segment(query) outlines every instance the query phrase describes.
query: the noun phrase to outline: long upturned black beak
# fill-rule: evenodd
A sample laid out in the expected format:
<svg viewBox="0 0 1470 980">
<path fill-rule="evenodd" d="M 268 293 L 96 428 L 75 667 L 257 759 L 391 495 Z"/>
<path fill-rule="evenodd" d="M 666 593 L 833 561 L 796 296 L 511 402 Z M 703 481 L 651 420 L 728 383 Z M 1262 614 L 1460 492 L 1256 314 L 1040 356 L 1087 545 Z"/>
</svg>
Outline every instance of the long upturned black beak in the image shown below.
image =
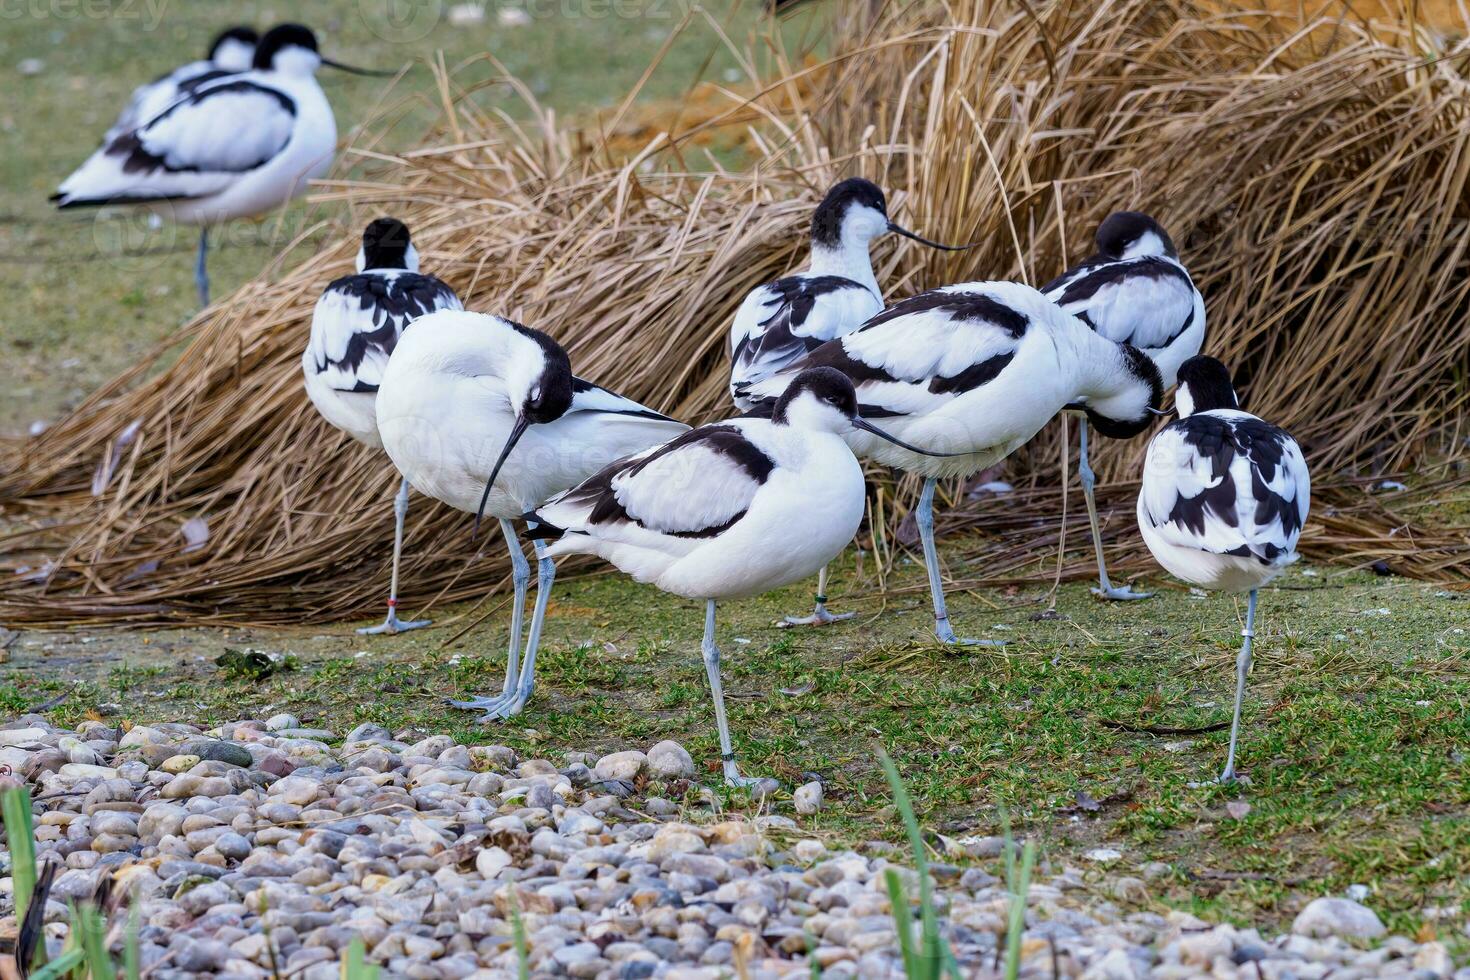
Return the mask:
<svg viewBox="0 0 1470 980">
<path fill-rule="evenodd" d="M 953 251 L 964 250 L 974 247 L 975 243 L 963 245 L 948 245 L 930 240 L 904 228 L 891 221 L 887 224 L 889 231 L 936 249 Z"/>
<path fill-rule="evenodd" d="M 852 425 L 856 428 L 867 431 L 904 449 L 924 455 L 935 457 L 950 457 L 968 455 L 964 453 L 950 453 L 925 450 L 907 443 L 897 438 L 862 418 L 856 417 L 850 420 Z"/>
<path fill-rule="evenodd" d="M 484 490 L 475 518 L 472 535 L 477 535 L 484 511 L 492 488 L 499 471 L 511 452 L 530 424 L 530 420 L 524 415 L 518 416 L 505 445 L 493 468 Z"/>
<path fill-rule="evenodd" d="M 1172 410 L 1159 409 L 1146 406 L 1146 411 L 1156 416 L 1163 417 L 1168 417 L 1174 414 Z"/>
<path fill-rule="evenodd" d="M 363 76 L 380 77 L 390 77 L 397 74 L 397 71 L 372 70 L 348 65 L 325 57 L 321 57 L 322 64 L 342 71 Z"/>
</svg>

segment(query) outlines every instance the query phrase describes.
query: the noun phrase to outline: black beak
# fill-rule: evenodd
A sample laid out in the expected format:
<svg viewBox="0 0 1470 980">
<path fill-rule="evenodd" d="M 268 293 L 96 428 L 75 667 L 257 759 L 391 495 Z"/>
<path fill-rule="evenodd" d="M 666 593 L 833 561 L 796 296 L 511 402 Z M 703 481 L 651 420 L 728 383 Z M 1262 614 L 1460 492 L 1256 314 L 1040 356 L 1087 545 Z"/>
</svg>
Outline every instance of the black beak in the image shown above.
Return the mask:
<svg viewBox="0 0 1470 980">
<path fill-rule="evenodd" d="M 518 416 L 504 447 L 490 474 L 476 514 L 472 535 L 477 535 L 482 517 L 492 488 L 499 471 L 510 453 L 531 423 L 527 416 Z"/>
<path fill-rule="evenodd" d="M 975 243 L 963 245 L 947 245 L 930 240 L 904 228 L 890 220 L 888 224 L 888 230 L 902 236 L 936 249 L 953 251 L 964 250 L 974 247 Z"/>
<path fill-rule="evenodd" d="M 385 71 L 360 68 L 348 65 L 325 57 L 321 57 L 322 64 L 342 71 L 363 76 L 382 77 L 390 77 L 397 74 L 397 71 Z"/>
<path fill-rule="evenodd" d="M 870 432 L 904 449 L 924 455 L 935 457 L 951 457 L 969 454 L 963 453 L 950 453 L 925 450 L 909 444 L 895 437 L 864 419 L 855 416 L 850 421 L 854 427 Z"/>
<path fill-rule="evenodd" d="M 1172 410 L 1164 410 L 1151 407 L 1146 407 L 1146 411 L 1156 416 L 1163 417 L 1168 417 L 1173 414 Z"/>
</svg>

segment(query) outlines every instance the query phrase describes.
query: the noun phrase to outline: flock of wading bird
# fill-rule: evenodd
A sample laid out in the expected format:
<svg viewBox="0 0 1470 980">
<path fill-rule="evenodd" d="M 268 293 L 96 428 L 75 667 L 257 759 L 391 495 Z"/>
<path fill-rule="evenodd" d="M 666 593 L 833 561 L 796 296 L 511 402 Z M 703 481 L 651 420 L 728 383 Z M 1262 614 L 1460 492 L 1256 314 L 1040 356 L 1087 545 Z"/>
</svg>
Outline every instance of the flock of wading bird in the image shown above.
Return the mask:
<svg viewBox="0 0 1470 980">
<path fill-rule="evenodd" d="M 752 785 L 737 769 L 722 698 L 715 604 L 819 576 L 815 610 L 781 625 L 826 625 L 842 618 L 826 609 L 826 566 L 855 537 L 866 507 L 861 458 L 924 477 L 917 513 L 938 638 L 944 644 L 995 643 L 961 639 L 950 624 L 933 530 L 933 499 L 938 479 L 967 477 L 998 463 L 1063 411 L 1081 415 L 1080 468 L 1100 571 L 1096 595 L 1105 600 L 1145 600 L 1149 594 L 1111 584 L 1104 563 L 1087 453 L 1089 428 L 1108 438 L 1131 439 L 1155 424 L 1167 388 L 1175 385 L 1174 415 L 1149 443 L 1136 510 L 1145 544 L 1165 570 L 1200 588 L 1249 593 L 1224 781 L 1232 781 L 1258 590 L 1292 561 L 1309 505 L 1310 478 L 1300 447 L 1284 430 L 1241 410 L 1228 369 L 1203 349 L 1205 306 L 1165 230 L 1145 213 L 1115 212 L 1096 230 L 1096 253 L 1039 290 L 1018 282 L 986 281 L 941 286 L 886 305 L 868 253 L 873 240 L 889 232 L 949 250 L 892 222 L 880 187 L 854 177 L 833 185 L 812 215 L 809 268 L 752 290 L 730 325 L 731 394 L 739 416 L 693 428 L 574 375 L 568 355 L 549 335 L 504 317 L 467 310 L 446 283 L 421 272 L 408 227 L 392 217 L 377 218 L 364 231 L 355 274 L 330 282 L 317 304 L 302 364 L 308 396 L 326 420 L 364 444 L 384 449 L 399 472 L 392 574 L 386 622 L 360 632 L 393 633 L 429 625 L 397 618 L 399 561 L 410 487 L 463 511 L 498 518 L 510 552 L 514 592 L 505 682 L 499 694 L 452 703 L 497 721 L 521 713 L 532 694 L 537 652 L 558 556 L 589 553 L 666 592 L 706 602 L 702 651 L 714 705 L 726 781 Z M 220 35 L 208 57 L 142 88 L 101 147 L 59 190 L 60 205 L 137 204 L 204 226 L 196 270 L 202 300 L 208 299 L 204 260 L 209 225 L 287 201 L 331 163 L 336 123 L 312 76 L 323 62 L 309 29 L 283 24 L 259 39 L 242 27 Z M 536 557 L 537 594 L 528 629 L 523 621 L 532 573 L 516 525 L 524 523 Z"/>
</svg>

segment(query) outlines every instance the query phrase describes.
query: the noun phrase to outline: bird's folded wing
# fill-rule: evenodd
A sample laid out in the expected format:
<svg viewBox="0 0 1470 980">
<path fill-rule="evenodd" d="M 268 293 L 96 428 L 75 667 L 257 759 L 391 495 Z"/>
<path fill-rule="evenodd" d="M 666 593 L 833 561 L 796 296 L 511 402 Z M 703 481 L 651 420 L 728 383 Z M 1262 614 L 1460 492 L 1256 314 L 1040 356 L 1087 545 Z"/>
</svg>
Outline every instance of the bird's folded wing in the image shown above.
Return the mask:
<svg viewBox="0 0 1470 980">
<path fill-rule="evenodd" d="M 650 532 L 676 538 L 708 538 L 730 527 L 744 515 L 775 463 L 734 424 L 717 424 L 694 429 L 658 447 L 617 462 L 538 509 L 537 519 L 570 532 L 606 537 Z"/>
<path fill-rule="evenodd" d="M 63 205 L 191 198 L 218 193 L 244 174 L 265 164 L 281 152 L 290 141 L 295 121 L 295 102 L 282 92 L 246 79 L 228 77 L 200 87 L 136 129 L 121 134 L 96 153 L 61 186 L 59 197 Z"/>
<path fill-rule="evenodd" d="M 1178 265 L 1163 258 L 1150 256 L 1101 264 L 1074 274 L 1069 273 L 1042 291 L 1065 311 L 1085 320 L 1099 334 L 1116 343 L 1129 343 L 1142 349 L 1164 348 L 1188 328 L 1196 315 L 1196 291 L 1189 277 Z"/>
<path fill-rule="evenodd" d="M 573 383 L 574 391 L 572 405 L 568 414 L 582 412 L 602 412 L 669 422 L 676 421 L 633 400 L 581 378 L 574 378 Z"/>
<path fill-rule="evenodd" d="M 332 283 L 319 299 L 313 315 L 308 364 L 325 377 L 329 387 L 344 391 L 376 391 L 401 332 L 416 318 L 439 309 L 463 309 L 459 300 L 448 286 L 434 277 L 407 272 L 389 277 L 368 273 L 344 277 Z"/>
<path fill-rule="evenodd" d="M 1268 563 L 1293 552 L 1309 507 L 1310 479 L 1299 446 L 1283 431 L 1249 415 L 1237 420 L 1203 413 L 1169 424 L 1149 445 L 1141 494 L 1140 515 L 1167 540 L 1180 546 L 1221 554 L 1253 555 Z"/>
<path fill-rule="evenodd" d="M 732 387 L 755 382 L 774 374 L 823 343 L 851 332 L 882 307 L 879 299 L 871 290 L 857 282 L 840 276 L 793 276 L 764 285 L 750 294 L 736 314 L 731 331 Z"/>
</svg>

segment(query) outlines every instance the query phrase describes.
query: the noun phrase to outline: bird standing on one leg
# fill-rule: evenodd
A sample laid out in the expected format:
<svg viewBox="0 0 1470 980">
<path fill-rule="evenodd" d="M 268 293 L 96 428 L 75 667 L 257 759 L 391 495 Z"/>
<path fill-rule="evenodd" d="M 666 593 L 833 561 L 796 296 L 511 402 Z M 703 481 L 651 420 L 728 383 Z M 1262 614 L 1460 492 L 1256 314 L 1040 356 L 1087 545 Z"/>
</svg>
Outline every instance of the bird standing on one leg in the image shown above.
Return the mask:
<svg viewBox="0 0 1470 980">
<path fill-rule="evenodd" d="M 519 650 L 530 572 L 512 522 L 552 495 L 571 487 L 616 459 L 665 441 L 689 427 L 572 374 L 568 354 L 546 334 L 500 317 L 446 309 L 421 318 L 403 336 L 385 370 L 376 402 L 377 427 L 390 458 L 415 489 L 462 511 L 499 517 L 512 562 L 514 593 L 505 683 L 499 695 L 453 703 L 457 707 L 484 711 L 483 721 L 505 719 L 521 712 L 533 692 L 535 661 L 555 570 L 538 543 L 538 590 L 521 665 Z"/>
<path fill-rule="evenodd" d="M 833 368 L 819 368 L 798 373 L 775 403 L 770 418 L 744 417 L 699 427 L 657 447 L 620 460 L 525 516 L 536 525 L 530 536 L 555 540 L 546 551 L 547 558 L 580 553 L 598 555 L 633 577 L 670 593 L 706 602 L 702 652 L 713 701 L 726 782 L 742 787 L 756 783 L 738 771 L 726 718 L 715 633 L 716 601 L 761 593 L 807 578 L 842 550 L 856 533 L 864 512 L 864 480 L 861 468 L 840 434 L 857 429 L 883 441 L 896 439 L 860 417 L 852 382 Z M 924 450 L 898 443 L 917 455 Z"/>
<path fill-rule="evenodd" d="M 1138 212 L 1116 212 L 1103 221 L 1096 234 L 1097 252 L 1042 288 L 1044 294 L 1108 340 L 1137 346 L 1157 367 L 1165 390 L 1174 384 L 1180 364 L 1200 351 L 1206 331 L 1204 300 L 1180 262 L 1172 239 L 1153 218 Z M 1092 593 L 1107 600 L 1134 600 L 1147 598 L 1152 594 L 1111 585 L 1106 567 L 1094 494 L 1095 476 L 1088 459 L 1088 422 L 1081 404 L 1072 410 L 1079 415 L 1079 474 L 1082 481 L 1099 572 L 1099 585 Z"/>
<path fill-rule="evenodd" d="M 309 343 L 301 358 L 307 393 L 320 414 L 330 423 L 365 445 L 382 449 L 375 408 L 377 393 L 389 360 L 407 326 L 417 318 L 440 309 L 461 310 L 463 305 L 450 288 L 438 278 L 418 272 L 419 257 L 406 226 L 394 218 L 379 218 L 366 227 L 357 260 L 357 273 L 330 282 L 314 309 Z M 397 616 L 399 569 L 410 482 L 403 477 L 394 499 L 395 533 L 387 617 L 382 625 L 358 630 L 360 634 L 393 634 L 430 625 L 429 621 L 400 621 Z"/>
<path fill-rule="evenodd" d="M 1163 394 L 1156 366 L 1136 348 L 1106 340 L 1029 286 L 1010 282 L 975 282 L 942 287 L 899 302 L 868 321 L 858 331 L 824 344 L 781 374 L 749 387 L 748 398 L 774 398 L 794 372 L 810 367 L 833 367 L 853 380 L 862 417 L 877 420 L 897 437 L 930 450 L 958 454 L 942 460 L 912 452 L 858 430 L 844 436 L 858 456 L 922 476 L 925 482 L 916 512 L 935 615 L 935 634 L 943 643 L 961 643 L 950 623 L 934 535 L 932 508 L 937 479 L 970 475 L 997 463 L 1028 441 L 1065 406 L 1080 402 L 1098 431 L 1110 436 L 1129 437 L 1149 426 Z"/>
<path fill-rule="evenodd" d="M 334 114 L 314 75 L 324 65 L 359 74 L 384 74 L 341 64 L 319 54 L 315 35 L 304 26 L 287 24 L 270 29 L 254 49 L 252 70 L 210 78 L 180 92 L 180 97 L 155 115 L 110 139 L 62 183 L 51 199 L 61 208 L 113 205 L 142 206 L 178 223 L 201 226 L 195 274 L 201 306 L 208 305 L 209 287 L 206 264 L 209 227 L 231 219 L 259 215 L 305 192 L 310 181 L 326 174 L 335 153 L 337 134 Z"/>
<path fill-rule="evenodd" d="M 134 89 L 127 104 L 101 141 L 104 146 L 120 135 L 148 121 L 202 84 L 227 75 L 247 71 L 253 66 L 255 49 L 259 41 L 258 33 L 248 26 L 240 25 L 225 29 L 215 37 L 203 59 L 188 63 Z"/>
<path fill-rule="evenodd" d="M 852 332 L 883 309 L 882 295 L 873 270 L 869 249 L 872 240 L 891 232 L 937 249 L 952 250 L 969 246 L 947 246 L 922 237 L 889 220 L 883 190 L 863 178 L 850 178 L 833 185 L 813 213 L 810 236 L 811 245 L 809 269 L 760 286 L 748 294 L 735 316 L 730 333 L 732 399 L 743 412 L 754 408 L 758 400 L 745 396 L 750 386 L 782 371 L 824 343 Z M 834 615 L 826 609 L 826 566 L 820 570 L 814 613 L 801 617 L 786 617 L 777 626 L 822 625 L 851 617 L 853 613 Z"/>
<path fill-rule="evenodd" d="M 1250 668 L 1258 590 L 1298 558 L 1295 548 L 1310 507 L 1310 476 L 1300 447 L 1284 430 L 1241 410 L 1226 367 L 1215 358 L 1196 356 L 1180 366 L 1175 403 L 1180 418 L 1159 431 L 1149 445 L 1137 508 L 1138 523 L 1147 547 L 1159 563 L 1178 578 L 1205 589 L 1248 594 L 1246 621 L 1237 662 L 1237 679 L 1228 756 L 1221 783 L 1236 779 L 1236 756 L 1246 678 Z"/>
</svg>

